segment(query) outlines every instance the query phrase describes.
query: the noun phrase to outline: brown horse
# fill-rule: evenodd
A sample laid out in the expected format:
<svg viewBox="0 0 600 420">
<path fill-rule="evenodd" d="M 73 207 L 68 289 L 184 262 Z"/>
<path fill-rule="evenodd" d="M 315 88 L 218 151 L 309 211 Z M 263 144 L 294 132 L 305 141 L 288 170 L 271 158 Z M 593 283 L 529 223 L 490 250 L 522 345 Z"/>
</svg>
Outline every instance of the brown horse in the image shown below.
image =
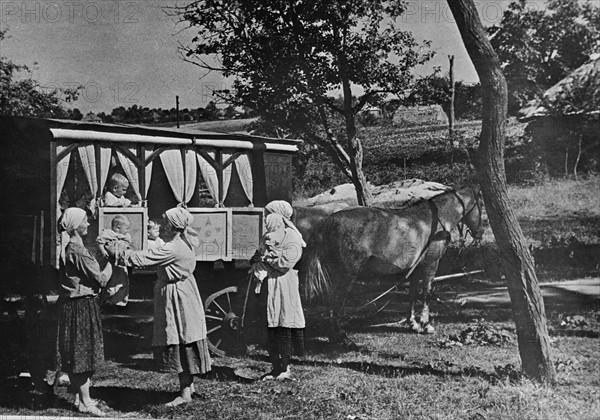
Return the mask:
<svg viewBox="0 0 600 420">
<path fill-rule="evenodd" d="M 337 211 L 326 218 L 312 236 L 305 267 L 305 293 L 308 300 L 318 297 L 326 300 L 336 314 L 341 315 L 340 311 L 349 293 L 360 274 L 366 272 L 371 275 L 392 274 L 400 276 L 398 282 L 410 279 L 410 321 L 413 331 L 430 333 L 434 331 L 429 319 L 429 301 L 432 282 L 440 260 L 450 242 L 450 233 L 460 222 L 464 223 L 475 240 L 480 240 L 483 234 L 482 221 L 482 197 L 478 189 L 466 187 L 456 190 L 448 191 L 429 200 L 420 202 L 405 208 L 393 209 L 354 207 Z M 419 279 L 423 280 L 423 304 L 420 321 L 416 320 L 415 309 Z M 339 340 L 345 340 L 345 334 L 335 337 Z"/>
</svg>

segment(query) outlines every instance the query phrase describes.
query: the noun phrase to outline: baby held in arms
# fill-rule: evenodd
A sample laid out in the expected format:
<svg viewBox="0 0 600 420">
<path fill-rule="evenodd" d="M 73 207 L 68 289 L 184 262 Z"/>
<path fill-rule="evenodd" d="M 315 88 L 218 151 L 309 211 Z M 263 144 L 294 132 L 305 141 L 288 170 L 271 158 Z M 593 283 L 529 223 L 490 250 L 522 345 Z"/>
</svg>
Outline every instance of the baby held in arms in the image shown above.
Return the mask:
<svg viewBox="0 0 600 420">
<path fill-rule="evenodd" d="M 261 239 L 259 248 L 251 260 L 253 264 L 249 272 L 253 274 L 256 282 L 255 291 L 256 295 L 260 293 L 263 281 L 268 277 L 270 271 L 275 270 L 269 265 L 270 259 L 276 259 L 283 254 L 283 250 L 281 246 L 285 235 L 285 226 L 282 216 L 273 213 L 266 216 L 265 226 L 266 232 Z"/>
<path fill-rule="evenodd" d="M 157 249 L 164 245 L 164 241 L 159 237 L 160 231 L 160 224 L 154 220 L 148 220 L 147 231 L 148 249 L 151 250 Z"/>
<path fill-rule="evenodd" d="M 127 217 L 123 215 L 117 215 L 111 220 L 111 229 L 104 229 L 98 237 L 97 242 L 101 252 L 107 259 L 106 246 L 111 246 L 120 252 L 130 248 L 131 242 L 130 228 L 131 223 Z M 107 285 L 106 291 L 108 295 L 104 303 L 111 305 L 122 306 L 126 306 L 128 301 L 129 293 L 129 284 L 127 268 L 116 265 L 113 268 L 113 273 Z"/>
</svg>

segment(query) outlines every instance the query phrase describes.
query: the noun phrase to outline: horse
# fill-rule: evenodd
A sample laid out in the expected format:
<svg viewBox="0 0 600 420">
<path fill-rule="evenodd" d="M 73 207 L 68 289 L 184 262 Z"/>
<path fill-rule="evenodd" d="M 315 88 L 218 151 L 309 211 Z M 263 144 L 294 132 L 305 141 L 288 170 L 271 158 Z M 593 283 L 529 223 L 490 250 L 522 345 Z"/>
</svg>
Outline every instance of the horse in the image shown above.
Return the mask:
<svg viewBox="0 0 600 420">
<path fill-rule="evenodd" d="M 330 202 L 332 203 L 322 204 L 310 207 L 294 207 L 293 222 L 302 235 L 305 242 L 310 245 L 312 242 L 313 234 L 318 231 L 319 227 L 329 215 L 343 209 L 349 208 L 350 204 L 343 202 Z"/>
<path fill-rule="evenodd" d="M 410 283 L 409 293 L 410 305 L 409 322 L 412 330 L 418 333 L 434 333 L 429 317 L 429 302 L 432 282 L 439 263 L 451 240 L 450 232 L 462 222 L 477 243 L 483 236 L 482 218 L 483 200 L 479 188 L 465 187 L 448 191 L 434 197 L 403 208 L 391 209 L 368 207 L 353 207 L 340 210 L 330 215 L 320 224 L 317 232 L 313 232 L 307 257 L 303 282 L 305 299 L 309 302 L 317 298 L 324 299 L 333 311 L 334 327 L 330 340 L 349 342 L 342 331 L 337 319 L 354 284 L 361 274 L 367 273 L 373 276 L 385 274 L 399 276 L 398 283 L 408 279 Z M 420 278 L 423 282 L 423 305 L 419 322 L 416 316 L 417 290 Z"/>
</svg>

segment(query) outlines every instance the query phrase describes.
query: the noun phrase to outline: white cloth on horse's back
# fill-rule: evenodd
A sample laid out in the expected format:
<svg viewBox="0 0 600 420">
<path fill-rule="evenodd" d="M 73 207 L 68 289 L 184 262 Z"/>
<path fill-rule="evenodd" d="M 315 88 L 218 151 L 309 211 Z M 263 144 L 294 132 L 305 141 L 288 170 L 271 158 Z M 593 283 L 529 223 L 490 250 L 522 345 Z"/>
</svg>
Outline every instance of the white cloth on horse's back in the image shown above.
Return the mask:
<svg viewBox="0 0 600 420">
<path fill-rule="evenodd" d="M 375 187 L 371 186 L 373 198 L 373 205 L 379 207 L 403 207 L 414 204 L 423 200 L 428 200 L 453 188 L 436 182 L 426 181 L 418 179 L 409 179 Z M 337 186 L 325 192 L 306 200 L 302 205 L 309 207 L 320 207 L 342 202 L 354 206 L 358 205 L 355 188 L 353 184 L 349 183 Z M 299 201 L 295 204 L 301 205 Z"/>
<path fill-rule="evenodd" d="M 424 200 L 428 200 L 447 191 L 452 191 L 451 187 L 435 182 L 419 180 L 420 179 L 411 179 L 409 180 L 399 181 L 383 186 L 378 187 L 373 193 L 375 205 L 386 207 L 403 207 L 411 205 Z"/>
</svg>

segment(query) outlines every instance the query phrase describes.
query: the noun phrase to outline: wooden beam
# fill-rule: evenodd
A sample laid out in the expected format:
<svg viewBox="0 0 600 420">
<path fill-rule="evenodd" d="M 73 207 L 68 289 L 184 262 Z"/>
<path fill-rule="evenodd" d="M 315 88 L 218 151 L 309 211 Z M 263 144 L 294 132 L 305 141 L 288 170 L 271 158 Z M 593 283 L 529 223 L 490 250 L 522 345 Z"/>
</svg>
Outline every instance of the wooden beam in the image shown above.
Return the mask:
<svg viewBox="0 0 600 420">
<path fill-rule="evenodd" d="M 195 151 L 199 154 L 217 171 L 219 167 L 219 163 L 209 155 L 206 151 L 199 149 L 195 149 Z"/>
<path fill-rule="evenodd" d="M 79 147 L 79 143 L 73 143 L 68 146 L 61 152 L 57 154 L 56 153 L 56 142 L 53 142 L 54 146 L 53 147 L 54 152 L 53 156 L 57 156 L 56 157 L 54 161 L 55 163 L 56 164 L 78 147 Z"/>
<path fill-rule="evenodd" d="M 236 152 L 227 159 L 223 164 L 223 169 L 224 169 L 230 165 L 239 157 L 244 154 L 246 153 L 244 152 Z"/>
<path fill-rule="evenodd" d="M 149 157 L 145 159 L 144 164 L 144 166 L 146 166 L 155 159 L 164 151 L 168 149 L 169 148 L 165 146 L 161 146 L 161 147 L 156 148 L 153 152 Z"/>
<path fill-rule="evenodd" d="M 119 145 L 115 145 L 115 148 L 123 154 L 129 159 L 137 166 L 135 167 L 146 166 L 142 164 L 143 160 L 144 159 L 141 160 L 129 150 Z"/>
</svg>

